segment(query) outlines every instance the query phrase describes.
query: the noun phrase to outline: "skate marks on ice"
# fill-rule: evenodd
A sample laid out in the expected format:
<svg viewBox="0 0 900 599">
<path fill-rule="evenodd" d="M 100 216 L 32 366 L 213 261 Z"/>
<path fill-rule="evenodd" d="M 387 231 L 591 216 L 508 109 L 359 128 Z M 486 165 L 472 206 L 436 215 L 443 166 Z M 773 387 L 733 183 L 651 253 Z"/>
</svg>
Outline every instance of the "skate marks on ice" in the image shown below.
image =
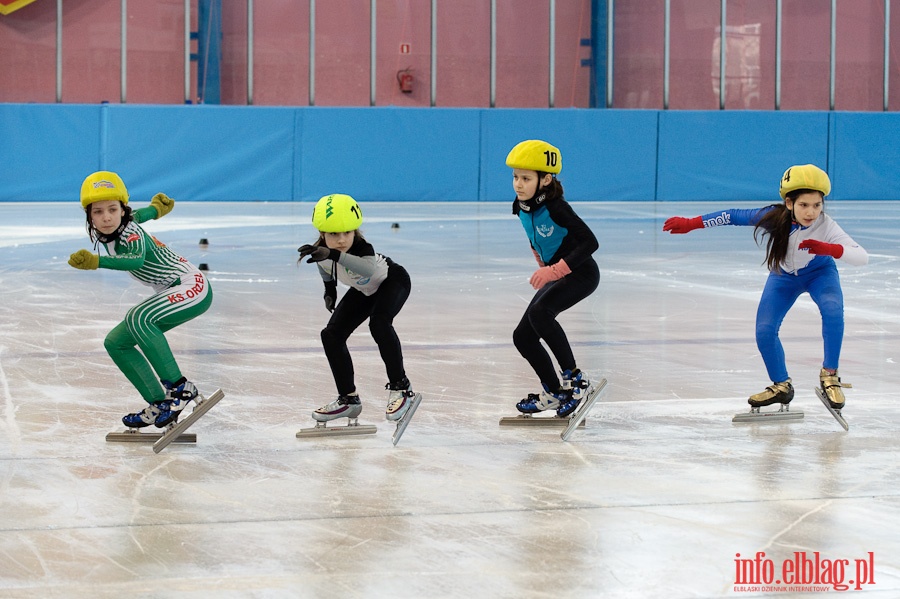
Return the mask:
<svg viewBox="0 0 900 599">
<path fill-rule="evenodd" d="M 297 438 L 331 437 L 356 436 L 374 434 L 378 431 L 375 425 L 360 425 L 357 418 L 348 418 L 347 424 L 338 426 L 329 426 L 327 421 L 319 422 L 313 427 L 302 429 L 295 434 Z M 420 393 L 416 393 L 413 398 L 408 409 L 401 419 L 397 421 L 395 431 L 392 437 L 392 444 L 396 446 L 406 429 L 423 398 Z"/>
<path fill-rule="evenodd" d="M 421 403 L 422 397 L 420 393 L 416 393 L 412 399 L 410 404 L 406 412 L 397 423 L 392 439 L 393 446 L 396 446 L 406 429 L 413 416 Z"/>
<path fill-rule="evenodd" d="M 797 421 L 804 418 L 804 412 L 797 410 L 791 411 L 788 404 L 779 404 L 779 410 L 775 411 L 763 411 L 758 407 L 751 407 L 750 411 L 735 414 L 732 419 L 732 423 L 765 423 L 791 421 Z"/>
<path fill-rule="evenodd" d="M 588 413 L 606 386 L 608 382 L 606 378 L 602 378 L 596 386 L 590 392 L 588 396 L 569 418 L 569 424 L 560 435 L 562 441 L 567 441 L 580 424 L 583 423 Z"/>
<path fill-rule="evenodd" d="M 196 434 L 184 432 L 195 422 L 224 397 L 222 390 L 218 389 L 207 398 L 200 395 L 200 400 L 194 402 L 193 408 L 189 414 L 175 423 L 169 424 L 162 432 L 140 432 L 136 429 L 129 429 L 120 433 L 112 432 L 107 434 L 106 442 L 140 442 L 153 443 L 153 452 L 158 453 L 172 443 L 196 443 Z"/>
<path fill-rule="evenodd" d="M 841 410 L 832 408 L 825 395 L 822 389 L 817 387 L 813 389 L 819 399 L 834 418 L 841 425 L 845 431 L 849 431 L 849 425 L 842 415 Z M 845 388 L 851 385 L 844 384 Z"/>
</svg>

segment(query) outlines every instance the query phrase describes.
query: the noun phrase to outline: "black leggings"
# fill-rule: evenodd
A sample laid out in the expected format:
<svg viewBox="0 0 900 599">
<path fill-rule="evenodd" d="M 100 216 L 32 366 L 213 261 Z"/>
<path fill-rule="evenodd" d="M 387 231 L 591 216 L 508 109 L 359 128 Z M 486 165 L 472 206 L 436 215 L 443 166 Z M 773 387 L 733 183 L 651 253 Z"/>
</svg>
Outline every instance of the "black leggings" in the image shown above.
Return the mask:
<svg viewBox="0 0 900 599">
<path fill-rule="evenodd" d="M 548 353 L 540 342 L 543 339 L 555 357 L 561 370 L 571 370 L 576 368 L 576 362 L 564 330 L 556 320 L 557 315 L 590 295 L 598 287 L 600 275 L 596 262 L 589 258 L 566 276 L 543 287 L 535 294 L 513 334 L 513 341 L 520 354 L 527 360 L 544 385 L 553 392 L 560 387 L 559 378 Z"/>
<path fill-rule="evenodd" d="M 321 332 L 322 342 L 339 394 L 346 395 L 355 391 L 354 371 L 351 357 L 346 342 L 352 332 L 368 318 L 370 331 L 378 347 L 386 368 L 389 383 L 396 383 L 405 378 L 401 345 L 393 326 L 393 321 L 410 295 L 411 283 L 407 270 L 395 263 L 391 263 L 386 278 L 375 293 L 368 296 L 353 288 L 349 289 L 337 305 L 327 325 Z"/>
</svg>

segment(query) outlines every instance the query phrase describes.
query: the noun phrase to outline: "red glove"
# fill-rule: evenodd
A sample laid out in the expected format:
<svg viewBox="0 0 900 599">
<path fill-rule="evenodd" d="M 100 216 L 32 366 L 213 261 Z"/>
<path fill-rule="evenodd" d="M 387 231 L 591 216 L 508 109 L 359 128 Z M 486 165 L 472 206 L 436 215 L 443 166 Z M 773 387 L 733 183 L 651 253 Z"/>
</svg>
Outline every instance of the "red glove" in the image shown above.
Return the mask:
<svg viewBox="0 0 900 599">
<path fill-rule="evenodd" d="M 799 249 L 807 249 L 811 254 L 832 256 L 833 258 L 838 259 L 843 255 L 844 249 L 842 245 L 828 243 L 817 240 L 810 239 L 802 241 L 799 245 Z"/>
<path fill-rule="evenodd" d="M 672 217 L 666 220 L 664 224 L 663 231 L 668 231 L 673 234 L 685 234 L 693 230 L 703 228 L 704 226 L 701 215 L 693 218 L 677 217 Z"/>
<path fill-rule="evenodd" d="M 532 275 L 529 281 L 534 289 L 539 289 L 551 282 L 558 280 L 571 273 L 571 270 L 563 259 L 552 265 L 538 268 Z"/>
</svg>

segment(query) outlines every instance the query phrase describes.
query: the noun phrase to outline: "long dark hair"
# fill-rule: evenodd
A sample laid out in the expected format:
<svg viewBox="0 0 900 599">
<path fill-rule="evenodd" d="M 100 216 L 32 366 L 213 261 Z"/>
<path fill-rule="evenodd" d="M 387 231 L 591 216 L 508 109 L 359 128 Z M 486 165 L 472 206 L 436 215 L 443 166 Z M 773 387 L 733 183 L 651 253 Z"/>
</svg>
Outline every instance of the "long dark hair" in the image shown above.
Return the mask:
<svg viewBox="0 0 900 599">
<path fill-rule="evenodd" d="M 766 258 L 765 263 L 771 272 L 782 272 L 781 267 L 785 260 L 789 246 L 788 242 L 793 222 L 793 209 L 789 209 L 785 203 L 772 205 L 772 210 L 765 214 L 756 225 L 754 231 L 754 240 L 759 244 L 762 238 L 766 238 Z M 820 191 L 808 189 L 797 189 L 786 194 L 785 201 L 789 200 L 792 207 L 797 197 L 805 193 L 818 193 L 822 195 Z"/>
<path fill-rule="evenodd" d="M 91 215 L 91 204 L 85 208 L 86 218 L 86 230 L 91 240 L 95 245 L 100 241 L 107 243 L 113 240 L 129 222 L 133 221 L 132 209 L 126 204 L 120 201 L 123 211 L 122 221 L 116 232 L 109 236 L 103 235 L 94 228 Z"/>
</svg>

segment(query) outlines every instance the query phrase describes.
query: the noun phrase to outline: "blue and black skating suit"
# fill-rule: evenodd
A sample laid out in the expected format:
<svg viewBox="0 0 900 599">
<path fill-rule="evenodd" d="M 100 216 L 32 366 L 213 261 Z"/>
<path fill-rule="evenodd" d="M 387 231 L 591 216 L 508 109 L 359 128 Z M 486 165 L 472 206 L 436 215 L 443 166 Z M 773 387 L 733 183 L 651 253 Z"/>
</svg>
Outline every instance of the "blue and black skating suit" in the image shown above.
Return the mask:
<svg viewBox="0 0 900 599">
<path fill-rule="evenodd" d="M 816 255 L 798 247 L 806 239 L 841 245 L 844 249 L 840 259 L 852 265 L 865 265 L 869 255 L 836 222 L 823 212 L 812 225 L 806 228 L 793 221 L 788 243 L 788 250 L 779 272 L 771 270 L 761 297 L 756 318 L 756 342 L 772 382 L 781 382 L 789 379 L 783 348 L 778 335 L 780 327 L 787 313 L 801 294 L 807 291 L 820 310 L 822 318 L 822 332 L 824 343 L 823 368 L 838 369 L 844 328 L 842 291 L 834 257 L 824 255 Z M 702 216 L 704 227 L 727 226 L 755 226 L 775 205 L 759 209 L 732 209 L 714 212 Z"/>
<path fill-rule="evenodd" d="M 556 319 L 557 315 L 593 293 L 599 283 L 599 269 L 591 254 L 599 248 L 596 236 L 559 193 L 554 194 L 552 188 L 527 202 L 513 201 L 513 213 L 518 216 L 540 265 L 552 265 L 564 260 L 571 272 L 560 279 L 546 284 L 536 292 L 513 334 L 514 343 L 519 352 L 529 363 L 546 388 L 554 392 L 559 386 L 559 378 L 548 353 L 541 343 L 542 338 L 553 354 L 561 371 L 574 370 L 577 366 L 565 333 Z"/>
</svg>

